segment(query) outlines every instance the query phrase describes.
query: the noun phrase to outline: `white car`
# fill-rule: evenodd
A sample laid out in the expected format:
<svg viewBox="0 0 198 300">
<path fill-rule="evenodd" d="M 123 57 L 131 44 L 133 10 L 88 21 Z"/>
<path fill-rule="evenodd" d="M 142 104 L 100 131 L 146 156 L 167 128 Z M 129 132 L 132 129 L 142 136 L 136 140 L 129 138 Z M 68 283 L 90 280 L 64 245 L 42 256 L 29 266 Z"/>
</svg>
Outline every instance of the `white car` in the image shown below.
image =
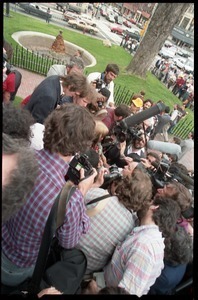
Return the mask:
<svg viewBox="0 0 198 300">
<path fill-rule="evenodd" d="M 173 58 L 175 56 L 176 52 L 176 48 L 172 47 L 168 48 L 166 47 L 162 47 L 158 54 L 163 58 L 167 59 L 169 58 Z"/>
<path fill-rule="evenodd" d="M 85 14 L 81 14 L 79 17 L 80 19 L 84 21 L 89 25 L 95 27 L 96 27 L 96 24 L 91 17 Z"/>
<path fill-rule="evenodd" d="M 176 66 L 181 69 L 184 68 L 184 67 L 186 60 L 185 58 L 180 57 L 177 57 L 173 58 L 173 61 Z"/>
<path fill-rule="evenodd" d="M 193 73 L 194 71 L 194 60 L 192 58 L 188 58 L 185 63 L 184 68 L 187 73 Z"/>
<path fill-rule="evenodd" d="M 100 31 L 96 28 L 87 24 L 85 21 L 81 20 L 69 20 L 68 22 L 68 26 L 69 24 L 72 28 L 82 30 L 91 34 L 95 34 L 99 32 Z"/>
</svg>

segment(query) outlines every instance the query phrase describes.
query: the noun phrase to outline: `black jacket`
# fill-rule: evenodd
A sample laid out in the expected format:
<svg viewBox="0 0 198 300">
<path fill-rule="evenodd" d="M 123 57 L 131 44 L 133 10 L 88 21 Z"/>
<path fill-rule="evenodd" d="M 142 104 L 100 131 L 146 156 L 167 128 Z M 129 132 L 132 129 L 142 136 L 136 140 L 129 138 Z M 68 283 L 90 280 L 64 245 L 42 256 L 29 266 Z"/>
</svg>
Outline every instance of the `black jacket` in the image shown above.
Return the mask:
<svg viewBox="0 0 198 300">
<path fill-rule="evenodd" d="M 31 96 L 29 101 L 25 106 L 24 108 L 30 111 L 36 122 L 43 124 L 47 116 L 55 109 L 61 98 L 61 90 L 59 76 L 57 75 L 53 75 L 46 78 L 36 87 Z"/>
</svg>

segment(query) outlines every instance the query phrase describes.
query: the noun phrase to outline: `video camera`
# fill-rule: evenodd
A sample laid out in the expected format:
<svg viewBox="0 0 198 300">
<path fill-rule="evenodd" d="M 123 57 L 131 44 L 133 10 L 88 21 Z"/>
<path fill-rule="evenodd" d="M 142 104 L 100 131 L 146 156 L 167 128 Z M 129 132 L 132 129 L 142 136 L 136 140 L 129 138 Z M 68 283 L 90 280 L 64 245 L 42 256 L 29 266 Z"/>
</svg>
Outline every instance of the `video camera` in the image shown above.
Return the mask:
<svg viewBox="0 0 198 300">
<path fill-rule="evenodd" d="M 73 158 L 69 164 L 69 168 L 67 173 L 65 176 L 65 180 L 71 180 L 74 184 L 78 185 L 80 181 L 80 169 L 83 168 L 84 168 L 85 171 L 84 176 L 85 174 L 85 178 L 90 176 L 93 172 L 93 168 L 91 164 L 88 159 L 88 156 L 85 154 L 81 154 L 83 155 L 76 154 Z"/>
<path fill-rule="evenodd" d="M 194 187 L 194 180 L 188 175 L 183 174 L 183 173 L 175 168 L 173 169 L 169 163 L 162 161 L 160 163 L 152 162 L 152 164 L 155 168 L 155 170 L 151 169 L 147 169 L 147 171 L 151 177 L 152 182 L 154 186 L 156 189 L 161 188 L 163 188 L 167 183 L 172 181 L 176 181 L 184 185 L 185 186 L 189 185 L 188 186 L 189 189 Z"/>
<path fill-rule="evenodd" d="M 192 195 L 193 197 L 194 185 L 194 180 L 188 175 L 183 174 L 181 171 L 171 168 L 171 165 L 166 162 L 161 161 L 160 163 L 152 162 L 152 164 L 156 169 L 154 170 L 150 169 L 146 169 L 151 179 L 154 189 L 162 188 L 167 184 L 173 182 L 178 182 L 182 184 L 187 188 L 188 188 Z M 193 218 L 194 216 L 194 209 L 191 205 L 189 208 L 182 212 L 182 216 L 187 219 L 189 218 Z"/>
<path fill-rule="evenodd" d="M 118 122 L 114 128 L 114 133 L 118 141 L 121 142 L 125 141 L 128 138 L 133 139 L 138 138 L 140 137 L 140 133 L 139 128 L 137 125 L 149 118 L 156 115 L 165 110 L 166 106 L 162 103 L 157 103 L 157 104 L 150 108 L 136 114 L 123 119 L 119 122 Z"/>
<path fill-rule="evenodd" d="M 94 82 L 96 85 L 96 89 L 100 90 L 101 89 L 103 84 L 104 84 L 104 81 L 100 78 L 96 79 Z"/>
<path fill-rule="evenodd" d="M 128 143 L 129 143 L 134 140 L 139 139 L 141 139 L 142 134 L 143 134 L 139 126 L 129 127 L 126 129 L 121 128 L 119 125 L 119 123 L 117 123 L 113 130 L 114 135 L 115 135 L 118 142 L 121 143 L 125 141 Z"/>
</svg>

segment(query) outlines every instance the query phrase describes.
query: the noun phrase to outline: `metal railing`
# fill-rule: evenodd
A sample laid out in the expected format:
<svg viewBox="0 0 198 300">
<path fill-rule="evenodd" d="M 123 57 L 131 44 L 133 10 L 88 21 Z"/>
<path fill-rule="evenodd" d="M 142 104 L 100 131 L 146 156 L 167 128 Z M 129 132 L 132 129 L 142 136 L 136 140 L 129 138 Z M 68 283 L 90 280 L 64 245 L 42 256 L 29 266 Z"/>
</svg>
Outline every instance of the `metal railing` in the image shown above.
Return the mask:
<svg viewBox="0 0 198 300">
<path fill-rule="evenodd" d="M 29 50 L 17 45 L 13 50 L 13 54 L 10 63 L 11 64 L 17 67 L 28 70 L 35 73 L 46 76 L 49 69 L 53 64 L 63 64 L 67 63 L 62 59 L 52 58 L 38 52 Z M 115 104 L 118 105 L 122 103 L 129 105 L 130 100 L 134 93 L 125 86 L 120 85 L 115 83 L 114 94 Z M 189 120 L 187 116 L 176 125 L 172 133 L 183 139 L 187 137 L 189 132 L 194 131 L 194 124 L 193 120 Z"/>
</svg>

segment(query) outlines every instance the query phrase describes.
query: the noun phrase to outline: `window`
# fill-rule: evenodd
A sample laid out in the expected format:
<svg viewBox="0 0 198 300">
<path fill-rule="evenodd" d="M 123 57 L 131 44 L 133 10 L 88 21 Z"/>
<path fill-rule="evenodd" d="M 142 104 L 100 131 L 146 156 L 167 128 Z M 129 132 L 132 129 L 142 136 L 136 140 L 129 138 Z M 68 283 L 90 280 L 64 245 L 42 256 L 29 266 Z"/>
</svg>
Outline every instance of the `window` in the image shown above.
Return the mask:
<svg viewBox="0 0 198 300">
<path fill-rule="evenodd" d="M 186 29 L 187 26 L 190 20 L 189 18 L 185 17 L 184 18 L 182 21 L 180 26 L 182 27 L 180 28 Z"/>
</svg>

